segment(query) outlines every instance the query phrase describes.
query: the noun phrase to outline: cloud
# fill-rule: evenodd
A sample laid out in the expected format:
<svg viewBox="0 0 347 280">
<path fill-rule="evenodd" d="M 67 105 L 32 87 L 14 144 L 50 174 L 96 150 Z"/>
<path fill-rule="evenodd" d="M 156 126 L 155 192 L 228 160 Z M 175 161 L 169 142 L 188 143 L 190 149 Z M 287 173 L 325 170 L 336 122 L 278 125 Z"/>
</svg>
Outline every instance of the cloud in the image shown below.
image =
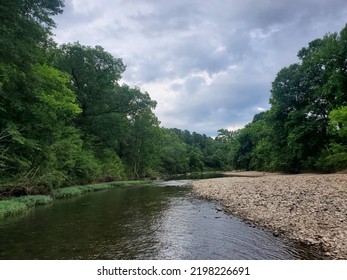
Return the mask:
<svg viewBox="0 0 347 280">
<path fill-rule="evenodd" d="M 347 15 L 347 4 L 345 0 L 294 0 L 288 1 L 266 0 L 222 0 L 218 1 L 184 0 L 168 1 L 141 0 L 66 0 L 65 14 L 55 17 L 59 27 L 55 30 L 57 43 L 73 42 L 78 40 L 85 45 L 100 45 L 117 57 L 121 57 L 127 66 L 123 81 L 131 85 L 136 85 L 147 91 L 158 103 L 156 112 L 164 127 L 176 127 L 214 136 L 219 128 L 239 128 L 252 120 L 254 114 L 269 108 L 268 101 L 270 94 L 271 83 L 279 69 L 297 61 L 296 53 L 315 38 L 321 37 L 328 32 L 338 32 L 345 26 Z"/>
</svg>

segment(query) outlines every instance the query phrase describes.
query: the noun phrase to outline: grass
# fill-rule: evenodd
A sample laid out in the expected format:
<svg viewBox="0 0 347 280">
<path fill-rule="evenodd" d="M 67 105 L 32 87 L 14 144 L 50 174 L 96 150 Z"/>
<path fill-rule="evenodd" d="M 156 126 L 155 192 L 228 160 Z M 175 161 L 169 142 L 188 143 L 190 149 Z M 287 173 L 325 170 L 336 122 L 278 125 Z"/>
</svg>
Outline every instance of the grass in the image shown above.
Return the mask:
<svg viewBox="0 0 347 280">
<path fill-rule="evenodd" d="M 55 199 L 59 199 L 77 196 L 82 194 L 84 193 L 98 191 L 113 187 L 111 184 L 99 184 L 95 185 L 77 186 L 63 188 L 54 190 L 52 193 L 52 195 Z"/>
<path fill-rule="evenodd" d="M 98 191 L 119 186 L 125 186 L 136 185 L 148 183 L 151 181 L 146 180 L 144 181 L 120 181 L 81 186 L 77 186 L 67 187 L 59 189 L 52 191 L 50 196 L 42 195 L 32 195 L 17 197 L 9 198 L 4 200 L 0 200 L 0 219 L 10 216 L 18 214 L 27 212 L 35 207 L 39 205 L 43 205 L 51 203 L 55 199 L 60 199 L 72 197 L 80 195 L 85 193 Z"/>
<path fill-rule="evenodd" d="M 27 196 L 23 196 L 15 198 L 10 199 L 10 200 L 26 204 L 29 207 L 34 207 L 40 205 L 45 205 L 51 203 L 53 200 L 53 198 L 49 196 L 43 195 L 29 195 Z"/>
<path fill-rule="evenodd" d="M 77 186 L 67 187 L 59 189 L 54 190 L 51 194 L 53 198 L 58 199 L 66 198 L 71 197 L 77 196 L 85 193 L 98 191 L 115 187 L 116 186 L 124 186 L 137 185 L 144 184 L 149 182 L 151 181 L 144 180 L 142 181 L 117 181 L 108 183 L 92 184 L 94 185 Z"/>
<path fill-rule="evenodd" d="M 140 185 L 147 184 L 153 182 L 153 180 L 136 180 L 138 181 L 132 180 L 133 181 L 129 180 L 131 181 L 116 181 L 108 183 L 109 184 L 113 186 L 123 186 Z"/>
<path fill-rule="evenodd" d="M 53 200 L 50 196 L 38 195 L 32 195 L 28 196 L 25 196 L 7 199 L 8 200 L 1 200 L 0 203 L 0 219 L 3 218 L 21 213 L 27 212 L 29 209 L 33 208 L 38 205 L 41 205 L 48 204 Z"/>
<path fill-rule="evenodd" d="M 25 203 L 12 200 L 8 199 L 10 200 L 6 200 L 0 201 L 0 218 L 4 218 L 9 216 L 25 212 L 28 210 L 28 206 Z"/>
</svg>

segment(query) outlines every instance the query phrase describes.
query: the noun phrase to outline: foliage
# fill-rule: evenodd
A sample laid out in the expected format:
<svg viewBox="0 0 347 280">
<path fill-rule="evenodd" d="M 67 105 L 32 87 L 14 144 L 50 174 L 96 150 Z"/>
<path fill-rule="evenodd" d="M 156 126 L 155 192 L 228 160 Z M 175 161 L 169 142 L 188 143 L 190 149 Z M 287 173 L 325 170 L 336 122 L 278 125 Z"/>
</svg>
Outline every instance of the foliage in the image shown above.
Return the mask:
<svg viewBox="0 0 347 280">
<path fill-rule="evenodd" d="M 159 155 L 158 147 L 161 141 L 161 133 L 159 127 L 159 122 L 153 113 L 148 110 L 135 115 L 130 121 L 130 133 L 124 153 L 125 160 L 128 164 L 130 173 L 133 178 L 151 177 L 154 170 L 156 170 L 158 165 Z"/>
<path fill-rule="evenodd" d="M 83 192 L 81 188 L 82 187 L 65 187 L 67 188 L 62 188 L 55 190 L 52 192 L 52 196 L 57 199 L 69 197 L 72 197 L 77 196 L 82 194 Z"/>
<path fill-rule="evenodd" d="M 189 157 L 187 151 L 187 146 L 179 137 L 175 132 L 169 129 L 163 129 L 163 146 L 161 154 L 160 163 L 160 172 L 166 174 L 178 174 L 187 173 L 189 170 Z"/>
<path fill-rule="evenodd" d="M 279 71 L 272 85 L 270 102 L 271 108 L 261 116 L 255 116 L 254 120 L 239 132 L 237 141 L 239 145 L 235 153 L 236 168 L 294 172 L 322 169 L 326 171 L 333 171 L 347 167 L 344 151 L 346 146 L 345 121 L 347 98 L 347 76 L 346 66 L 347 50 L 346 46 L 347 40 L 347 26 L 338 34 L 328 34 L 321 39 L 317 39 L 309 43 L 307 47 L 301 49 L 298 54 L 300 62 L 286 67 Z"/>
<path fill-rule="evenodd" d="M 70 74 L 71 80 L 71 88 L 76 92 L 78 101 L 83 112 L 76 120 L 75 124 L 83 133 L 85 143 L 90 147 L 99 163 L 100 167 L 100 177 L 105 177 L 118 179 L 125 177 L 126 173 L 133 177 L 140 177 L 147 176 L 152 170 L 156 169 L 155 162 L 157 146 L 160 144 L 159 122 L 151 111 L 156 106 L 156 102 L 152 101 L 147 93 L 143 93 L 139 88 L 132 88 L 126 85 L 119 86 L 118 82 L 125 67 L 120 59 L 115 58 L 98 45 L 94 48 L 83 46 L 77 43 L 63 45 L 56 53 L 55 64 L 58 68 Z"/>
<path fill-rule="evenodd" d="M 347 106 L 345 106 L 332 110 L 329 115 L 330 119 L 330 124 L 331 132 L 338 135 L 343 138 L 347 138 Z"/>
<path fill-rule="evenodd" d="M 156 104 L 147 93 L 143 93 L 140 89 L 118 84 L 125 67 L 121 59 L 114 57 L 100 46 L 92 47 L 82 45 L 77 42 L 63 45 L 58 48 L 50 37 L 51 29 L 56 25 L 51 17 L 62 12 L 63 1 L 16 0 L 9 3 L 0 3 L 0 13 L 2 20 L 0 31 L 0 184 L 15 189 L 24 194 L 37 193 L 47 193 L 53 189 L 64 185 L 78 183 L 87 183 L 96 179 L 107 180 L 125 178 L 127 170 L 133 170 L 132 154 L 141 150 L 138 155 L 135 172 L 128 172 L 136 176 L 145 176 L 149 171 L 157 168 L 157 155 L 156 150 L 160 150 L 160 133 L 159 122 L 152 112 Z M 146 143 L 139 137 L 141 132 L 147 135 Z M 142 143 L 133 141 L 135 134 Z"/>
<path fill-rule="evenodd" d="M 62 13 L 62 9 L 64 5 L 62 0 L 52 0 L 48 1 L 36 0 L 13 0 L 9 1 L 0 1 L 0 16 L 1 20 L 0 31 L 0 62 L 2 63 L 15 65 L 20 67 L 25 72 L 32 63 L 35 63 L 44 56 L 43 46 L 50 44 L 49 36 L 52 28 L 56 25 L 52 16 Z"/>
<path fill-rule="evenodd" d="M 50 196 L 38 195 L 28 195 L 30 196 L 25 196 L 13 198 L 5 200 L 0 200 L 0 219 L 8 216 L 15 215 L 17 214 L 26 212 L 31 208 L 35 207 L 39 205 L 44 205 L 48 204 L 52 202 L 52 198 Z"/>
<path fill-rule="evenodd" d="M 26 204 L 22 202 L 9 200 L 1 200 L 0 203 L 0 219 L 13 215 L 25 212 L 28 208 Z"/>
<path fill-rule="evenodd" d="M 329 130 L 330 134 L 335 136 L 334 142 L 330 143 L 326 149 L 322 151 L 321 157 L 319 159 L 317 163 L 317 168 L 324 171 L 338 171 L 343 170 L 347 168 L 347 106 L 343 106 L 338 108 L 331 111 L 329 115 L 330 121 L 329 125 Z"/>
<path fill-rule="evenodd" d="M 316 164 L 316 165 L 319 170 L 326 171 L 338 171 L 343 170 L 347 168 L 347 146 L 341 144 L 331 143 L 327 149 L 323 151 L 321 156 L 318 160 Z"/>
<path fill-rule="evenodd" d="M 9 199 L 12 201 L 14 201 L 23 203 L 28 207 L 34 207 L 40 205 L 44 205 L 48 204 L 52 202 L 52 197 L 45 195 L 26 195 L 28 196 L 23 196 Z"/>
</svg>

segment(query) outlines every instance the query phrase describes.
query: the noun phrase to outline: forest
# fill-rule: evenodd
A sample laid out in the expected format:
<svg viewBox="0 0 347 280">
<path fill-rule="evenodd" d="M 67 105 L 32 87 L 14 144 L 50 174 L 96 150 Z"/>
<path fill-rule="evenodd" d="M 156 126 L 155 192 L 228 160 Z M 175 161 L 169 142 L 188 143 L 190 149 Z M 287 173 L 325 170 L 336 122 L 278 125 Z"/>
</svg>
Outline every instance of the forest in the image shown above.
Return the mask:
<svg viewBox="0 0 347 280">
<path fill-rule="evenodd" d="M 101 46 L 85 46 L 77 42 L 59 45 L 51 38 L 55 24 L 53 16 L 63 12 L 64 4 L 62 0 L 13 0 L 0 3 L 0 194 L 17 188 L 28 194 L 46 193 L 55 188 L 72 185 L 131 178 L 149 178 L 164 174 L 177 174 L 218 170 L 247 170 L 280 171 L 294 173 L 311 171 L 320 172 L 332 172 L 347 169 L 347 26 L 339 33 L 328 34 L 311 42 L 297 53 L 299 62 L 288 66 L 279 71 L 272 84 L 270 99 L 270 109 L 254 116 L 253 120 L 242 129 L 235 131 L 219 129 L 215 138 L 184 130 L 161 127 L 160 122 L 154 113 L 157 102 L 139 88 L 119 83 L 126 68 L 121 58 L 116 58 Z"/>
</svg>

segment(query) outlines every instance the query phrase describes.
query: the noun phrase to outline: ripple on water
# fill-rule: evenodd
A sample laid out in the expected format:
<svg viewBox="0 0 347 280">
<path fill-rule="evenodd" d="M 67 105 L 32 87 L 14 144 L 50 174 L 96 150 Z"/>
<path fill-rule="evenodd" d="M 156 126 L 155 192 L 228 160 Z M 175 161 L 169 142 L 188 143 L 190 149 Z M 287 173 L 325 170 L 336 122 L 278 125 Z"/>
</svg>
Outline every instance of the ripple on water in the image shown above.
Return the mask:
<svg viewBox="0 0 347 280">
<path fill-rule="evenodd" d="M 59 201 L 48 207 L 39 208 L 29 215 L 6 220 L 0 224 L 0 258 L 5 259 L 307 259 L 319 258 L 319 256 L 306 247 L 301 246 L 279 237 L 274 237 L 271 232 L 252 227 L 239 219 L 228 215 L 221 211 L 216 210 L 222 207 L 215 202 L 195 198 L 191 192 L 191 188 L 186 186 L 191 181 L 184 180 L 156 183 L 152 186 L 120 187 L 71 199 Z"/>
</svg>

